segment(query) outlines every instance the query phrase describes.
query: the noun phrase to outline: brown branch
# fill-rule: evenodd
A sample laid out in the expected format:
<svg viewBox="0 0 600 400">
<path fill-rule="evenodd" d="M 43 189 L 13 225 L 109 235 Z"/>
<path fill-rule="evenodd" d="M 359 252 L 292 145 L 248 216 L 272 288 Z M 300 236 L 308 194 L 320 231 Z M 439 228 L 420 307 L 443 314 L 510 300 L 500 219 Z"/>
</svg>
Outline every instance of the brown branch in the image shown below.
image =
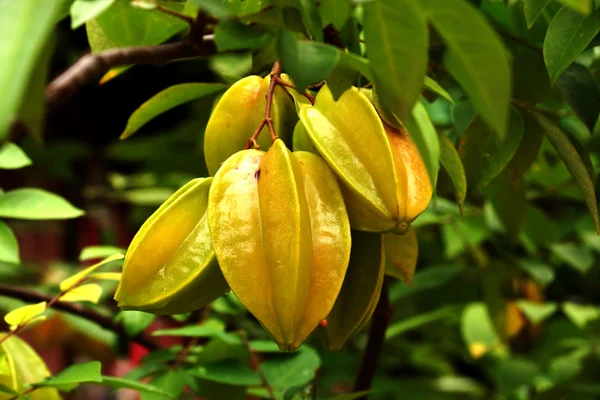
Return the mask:
<svg viewBox="0 0 600 400">
<path fill-rule="evenodd" d="M 84 56 L 51 82 L 46 89 L 46 102 L 52 106 L 66 102 L 87 83 L 91 80 L 115 67 L 138 64 L 163 64 L 174 60 L 212 54 L 216 52 L 211 36 L 205 38 L 204 31 L 210 17 L 200 12 L 195 20 L 190 18 L 191 28 L 189 34 L 185 40 L 179 42 L 152 46 L 128 47 L 111 49 L 97 53 L 91 53 Z"/>
<path fill-rule="evenodd" d="M 542 53 L 541 49 L 535 46 L 516 36 L 509 33 L 496 28 L 496 32 L 498 32 L 501 36 L 505 37 L 534 51 L 538 53 Z"/>
<path fill-rule="evenodd" d="M 375 310 L 368 337 L 367 345 L 363 355 L 355 383 L 353 392 L 366 391 L 370 390 L 373 381 L 385 338 L 385 334 L 387 327 L 390 323 L 393 311 L 390 304 L 387 278 L 384 279 L 381 294 Z M 369 396 L 364 395 L 361 399 L 365 399 Z"/>
<path fill-rule="evenodd" d="M 250 361 L 251 367 L 257 371 L 260 377 L 263 386 L 267 391 L 271 399 L 274 400 L 276 399 L 273 389 L 270 385 L 263 370 L 261 366 L 260 361 L 256 354 L 252 349 L 250 345 L 245 332 L 243 330 L 238 332 L 244 346 L 247 350 L 249 354 Z"/>
<path fill-rule="evenodd" d="M 129 337 L 122 326 L 114 323 L 112 318 L 99 313 L 89 308 L 86 308 L 79 304 L 62 302 L 58 302 L 52 306 L 54 309 L 62 311 L 84 318 L 97 324 L 103 328 L 114 332 L 133 341 L 150 350 L 155 350 L 160 347 L 152 340 L 141 334 L 134 337 Z M 18 299 L 30 303 L 51 302 L 53 297 L 42 294 L 19 287 L 4 284 L 0 284 L 0 295 Z"/>
<path fill-rule="evenodd" d="M 281 65 L 278 59 L 274 64 L 270 74 L 271 78 L 267 92 L 265 96 L 266 100 L 266 105 L 264 117 L 255 131 L 252 135 L 244 149 L 249 149 L 253 146 L 257 149 L 261 147 L 257 144 L 257 139 L 265 125 L 269 127 L 272 143 L 277 139 L 272 120 L 271 114 L 274 92 L 277 85 L 277 80 L 281 73 Z"/>
</svg>

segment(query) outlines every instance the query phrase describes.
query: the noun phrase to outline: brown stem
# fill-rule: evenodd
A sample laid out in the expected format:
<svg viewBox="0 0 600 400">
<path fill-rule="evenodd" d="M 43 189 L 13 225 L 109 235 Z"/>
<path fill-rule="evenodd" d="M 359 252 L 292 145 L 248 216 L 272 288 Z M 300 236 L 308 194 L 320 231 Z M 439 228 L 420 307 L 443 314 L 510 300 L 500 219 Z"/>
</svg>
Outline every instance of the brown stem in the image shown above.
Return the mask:
<svg viewBox="0 0 600 400">
<path fill-rule="evenodd" d="M 375 375 L 376 369 L 385 339 L 385 334 L 387 327 L 390 323 L 393 311 L 390 304 L 387 277 L 383 282 L 382 291 L 373 318 L 370 329 L 366 348 L 364 352 L 354 386 L 354 391 L 366 391 L 370 390 Z M 360 399 L 367 399 L 368 396 L 364 396 Z"/>
<path fill-rule="evenodd" d="M 271 114 L 274 92 L 278 82 L 277 81 L 281 73 L 281 65 L 278 59 L 274 64 L 270 76 L 271 78 L 267 92 L 265 96 L 266 102 L 265 114 L 263 119 L 249 140 L 244 149 L 250 149 L 253 145 L 256 149 L 260 148 L 257 142 L 258 137 L 266 124 L 269 128 L 272 142 L 274 142 L 277 138 L 272 121 Z"/>
<path fill-rule="evenodd" d="M 16 400 L 24 398 L 28 398 L 27 396 L 39 388 L 39 387 L 35 386 L 37 387 L 32 387 L 19 394 L 9 398 L 8 400 Z"/>
<path fill-rule="evenodd" d="M 542 53 L 541 49 L 533 45 L 518 37 L 507 32 L 505 32 L 499 29 L 495 29 L 500 35 L 505 37 L 530 49 L 538 53 Z"/>
<path fill-rule="evenodd" d="M 79 304 L 62 302 L 58 302 L 52 306 L 54 309 L 62 311 L 84 318 L 97 324 L 103 328 L 114 332 L 124 337 L 128 337 L 122 325 L 114 323 L 112 317 L 106 316 L 88 308 L 86 308 Z M 4 284 L 0 284 L 0 295 L 9 297 L 32 303 L 47 302 L 51 302 L 53 298 L 49 296 L 22 288 Z M 141 334 L 134 337 L 128 338 L 149 350 L 155 350 L 159 348 L 157 344 L 145 336 Z"/>
<path fill-rule="evenodd" d="M 290 88 L 296 90 L 296 86 L 292 83 L 285 81 L 281 78 L 280 77 L 276 77 L 277 84 L 286 88 Z M 307 91 L 305 91 L 301 94 L 310 101 L 313 106 L 315 103 L 315 98 Z"/>
<path fill-rule="evenodd" d="M 250 362 L 252 368 L 256 370 L 260 377 L 263 386 L 267 391 L 271 399 L 275 400 L 276 398 L 274 394 L 273 389 L 268 382 L 265 374 L 261 366 L 260 361 L 256 354 L 252 349 L 250 345 L 245 332 L 240 330 L 239 335 L 245 348 L 246 348 L 249 354 Z"/>
<path fill-rule="evenodd" d="M 174 60 L 212 54 L 216 51 L 209 37 L 202 36 L 209 18 L 204 14 L 200 13 L 196 19 L 191 21 L 190 33 L 185 40 L 179 42 L 152 46 L 128 47 L 111 49 L 97 53 L 91 53 L 84 56 L 50 83 L 46 90 L 46 102 L 52 106 L 66 102 L 88 82 L 97 76 L 107 72 L 112 68 L 120 66 L 139 64 L 163 64 Z"/>
</svg>

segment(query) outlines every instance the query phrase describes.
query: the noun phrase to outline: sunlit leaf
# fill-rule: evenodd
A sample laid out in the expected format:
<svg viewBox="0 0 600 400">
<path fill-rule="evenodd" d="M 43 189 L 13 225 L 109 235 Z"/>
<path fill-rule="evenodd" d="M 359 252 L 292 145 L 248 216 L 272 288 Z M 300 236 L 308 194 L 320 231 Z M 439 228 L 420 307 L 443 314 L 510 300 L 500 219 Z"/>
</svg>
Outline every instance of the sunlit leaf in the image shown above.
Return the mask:
<svg viewBox="0 0 600 400">
<path fill-rule="evenodd" d="M 130 136 L 155 117 L 165 112 L 182 104 L 225 90 L 228 86 L 216 83 L 189 83 L 171 86 L 157 94 L 140 106 L 131 116 L 128 121 L 127 125 L 120 138 L 124 139 Z"/>
<path fill-rule="evenodd" d="M 76 218 L 82 216 L 84 212 L 70 204 L 68 201 L 59 196 L 41 189 L 29 188 L 22 188 L 10 191 L 0 195 L 0 217 L 9 218 L 38 220 Z"/>
<path fill-rule="evenodd" d="M 434 80 L 431 78 L 425 75 L 424 88 L 432 92 L 441 96 L 448 101 L 453 104 L 455 103 L 450 94 Z"/>
<path fill-rule="evenodd" d="M 125 254 L 126 250 L 122 248 L 113 246 L 86 246 L 81 252 L 79 257 L 79 261 L 85 261 L 95 259 L 102 259 L 113 255 L 117 253 Z"/>
<path fill-rule="evenodd" d="M 101 261 L 87 268 L 64 280 L 60 284 L 60 288 L 63 292 L 71 288 L 81 281 L 87 276 L 100 267 L 114 261 L 123 259 L 125 255 L 121 254 L 114 254 Z"/>
<path fill-rule="evenodd" d="M 16 169 L 31 165 L 32 163 L 31 159 L 22 151 L 20 147 L 13 143 L 8 142 L 0 146 L 0 169 Z"/>
<path fill-rule="evenodd" d="M 87 301 L 92 303 L 97 304 L 102 294 L 102 287 L 99 285 L 94 283 L 90 283 L 79 286 L 72 289 L 61 297 L 59 301 L 66 302 L 72 302 Z"/>
<path fill-rule="evenodd" d="M 99 383 L 102 381 L 101 372 L 101 364 L 98 360 L 85 363 L 72 365 L 66 368 L 55 376 L 34 384 L 34 386 L 41 387 L 54 387 L 59 389 L 59 390 L 68 392 L 74 389 L 82 383 Z"/>
<path fill-rule="evenodd" d="M 536 324 L 541 322 L 549 317 L 557 311 L 558 307 L 555 303 L 537 303 L 525 300 L 519 300 L 517 303 L 518 307 L 523 311 L 526 316 L 531 322 Z"/>
<path fill-rule="evenodd" d="M 581 329 L 585 328 L 586 325 L 590 322 L 596 320 L 600 318 L 600 310 L 597 306 L 591 305 L 583 305 L 570 302 L 565 302 L 562 306 L 562 310 L 573 323 Z"/>
<path fill-rule="evenodd" d="M 15 327 L 32 319 L 42 314 L 46 310 L 47 302 L 44 301 L 36 304 L 28 305 L 20 307 L 11 311 L 5 315 L 4 320 L 8 325 Z"/>
<path fill-rule="evenodd" d="M 471 355 L 475 358 L 479 358 L 488 352 L 496 348 L 500 345 L 500 341 L 488 312 L 487 306 L 483 303 L 473 303 L 466 307 L 461 318 L 461 333 Z"/>
</svg>

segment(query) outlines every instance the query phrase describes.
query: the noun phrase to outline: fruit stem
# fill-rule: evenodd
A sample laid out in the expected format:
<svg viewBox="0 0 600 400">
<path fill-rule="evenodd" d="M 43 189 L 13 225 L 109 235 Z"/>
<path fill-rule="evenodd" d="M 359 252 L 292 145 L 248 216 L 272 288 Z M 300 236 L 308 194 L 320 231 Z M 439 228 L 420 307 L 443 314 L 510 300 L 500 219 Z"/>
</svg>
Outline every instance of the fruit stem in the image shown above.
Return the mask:
<svg viewBox="0 0 600 400">
<path fill-rule="evenodd" d="M 389 298 L 388 281 L 386 277 L 382 286 L 381 294 L 374 313 L 368 337 L 367 345 L 362 358 L 359 370 L 354 386 L 354 392 L 370 390 L 376 371 L 377 366 L 385 339 L 385 332 L 391 320 L 393 312 Z M 367 399 L 366 395 L 359 399 Z"/>
<path fill-rule="evenodd" d="M 241 330 L 238 333 L 241 339 L 244 346 L 247 350 L 249 354 L 249 359 L 251 366 L 251 368 L 257 371 L 260 377 L 263 386 L 267 391 L 269 393 L 270 399 L 275 400 L 276 398 L 273 389 L 269 383 L 263 370 L 258 357 L 251 347 L 249 342 L 245 331 Z"/>
</svg>

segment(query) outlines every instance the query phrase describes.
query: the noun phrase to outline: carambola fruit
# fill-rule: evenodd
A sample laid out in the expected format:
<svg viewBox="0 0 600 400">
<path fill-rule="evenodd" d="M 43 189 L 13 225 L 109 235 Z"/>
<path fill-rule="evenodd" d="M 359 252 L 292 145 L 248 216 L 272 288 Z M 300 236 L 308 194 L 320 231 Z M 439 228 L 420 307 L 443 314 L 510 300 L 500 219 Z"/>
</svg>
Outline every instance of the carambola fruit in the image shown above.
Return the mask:
<svg viewBox="0 0 600 400">
<path fill-rule="evenodd" d="M 404 233 L 412 221 L 425 210 L 432 196 L 432 186 L 426 168 L 418 151 L 407 131 L 394 128 L 386 124 L 380 117 L 368 98 L 355 87 L 348 89 L 335 101 L 329 88 L 326 84 L 318 93 L 314 107 L 306 107 L 300 110 L 299 115 L 306 131 L 315 147 L 340 180 L 352 227 L 361 231 Z"/>
<path fill-rule="evenodd" d="M 253 75 L 244 78 L 236 82 L 223 94 L 214 108 L 205 130 L 204 139 L 204 151 L 207 168 L 210 175 L 214 175 L 224 161 L 239 150 L 243 149 L 265 115 L 266 101 L 265 96 L 267 92 L 270 80 L 269 76 L 263 78 L 259 76 Z M 297 120 L 297 116 L 293 102 L 281 87 L 277 86 L 274 92 L 271 115 L 275 132 L 284 141 L 291 141 L 292 133 Z M 259 137 L 258 142 L 262 149 L 267 150 L 272 142 L 266 124 Z"/>
<path fill-rule="evenodd" d="M 246 150 L 236 153 L 226 161 L 216 175 L 210 191 L 208 212 L 209 226 L 214 248 L 223 274 L 233 292 L 244 305 L 261 323 L 283 350 L 295 350 L 329 313 L 342 286 L 350 255 L 351 240 L 349 223 L 340 189 L 333 174 L 319 156 L 305 152 L 290 152 L 279 138 L 267 152 L 256 150 Z"/>
<path fill-rule="evenodd" d="M 341 350 L 344 343 L 355 335 L 364 327 L 371 317 L 375 309 L 380 296 L 384 277 L 384 259 L 383 236 L 379 234 L 357 231 L 352 231 L 352 246 L 350 260 L 345 279 L 338 297 L 333 308 L 326 319 L 326 326 L 321 328 L 320 335 L 325 346 L 328 350 L 335 351 Z"/>
<path fill-rule="evenodd" d="M 217 263 L 209 232 L 206 212 L 208 203 L 208 194 L 213 178 L 198 178 L 189 182 L 172 195 L 142 226 L 134 238 L 127 252 L 124 263 L 122 277 L 115 295 L 115 299 L 121 309 L 146 311 L 157 314 L 179 314 L 196 310 L 206 305 L 229 290 Z"/>
</svg>

